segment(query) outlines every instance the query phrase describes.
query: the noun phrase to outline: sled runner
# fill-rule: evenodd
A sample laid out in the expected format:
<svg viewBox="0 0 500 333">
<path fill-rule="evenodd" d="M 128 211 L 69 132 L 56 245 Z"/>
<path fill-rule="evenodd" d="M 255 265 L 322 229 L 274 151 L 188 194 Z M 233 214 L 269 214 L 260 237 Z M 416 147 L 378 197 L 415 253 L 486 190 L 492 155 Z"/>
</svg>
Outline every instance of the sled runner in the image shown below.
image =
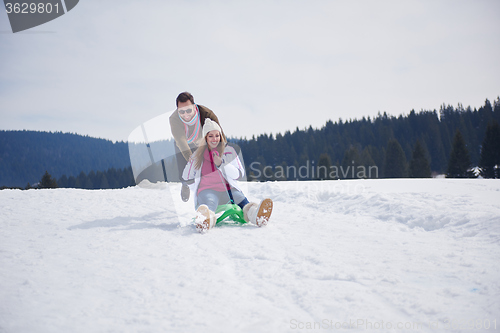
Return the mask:
<svg viewBox="0 0 500 333">
<path fill-rule="evenodd" d="M 244 220 L 243 210 L 237 205 L 235 204 L 227 204 L 223 205 L 219 205 L 215 213 L 218 215 L 222 213 L 217 219 L 216 224 L 218 224 L 226 220 L 227 221 L 231 221 L 237 223 L 244 224 L 248 222 Z"/>
</svg>

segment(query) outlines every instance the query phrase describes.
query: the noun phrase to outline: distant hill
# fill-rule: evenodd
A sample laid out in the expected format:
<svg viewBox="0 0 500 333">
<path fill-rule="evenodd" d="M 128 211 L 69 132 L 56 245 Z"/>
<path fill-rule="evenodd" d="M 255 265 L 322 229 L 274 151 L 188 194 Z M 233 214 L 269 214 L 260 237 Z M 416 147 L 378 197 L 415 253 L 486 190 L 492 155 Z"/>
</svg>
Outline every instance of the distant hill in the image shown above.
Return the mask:
<svg viewBox="0 0 500 333">
<path fill-rule="evenodd" d="M 57 132 L 19 131 L 2 131 L 0 133 L 0 186 L 23 187 L 28 183 L 33 184 L 39 181 L 47 170 L 56 180 L 63 175 L 77 177 L 81 172 L 102 171 L 112 168 L 126 168 L 130 166 L 127 142 L 116 142 L 68 133 Z"/>
</svg>

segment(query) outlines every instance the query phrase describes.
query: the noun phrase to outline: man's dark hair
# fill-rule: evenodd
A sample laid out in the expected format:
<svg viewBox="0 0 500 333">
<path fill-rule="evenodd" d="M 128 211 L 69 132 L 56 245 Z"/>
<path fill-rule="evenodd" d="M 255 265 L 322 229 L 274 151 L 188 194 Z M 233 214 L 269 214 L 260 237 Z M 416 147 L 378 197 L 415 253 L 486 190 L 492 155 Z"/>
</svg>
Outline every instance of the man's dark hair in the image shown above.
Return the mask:
<svg viewBox="0 0 500 333">
<path fill-rule="evenodd" d="M 196 104 L 194 102 L 194 98 L 192 94 L 188 92 L 183 92 L 179 94 L 176 99 L 176 106 L 178 106 L 179 102 L 181 102 L 183 103 L 189 100 L 192 104 Z"/>
</svg>

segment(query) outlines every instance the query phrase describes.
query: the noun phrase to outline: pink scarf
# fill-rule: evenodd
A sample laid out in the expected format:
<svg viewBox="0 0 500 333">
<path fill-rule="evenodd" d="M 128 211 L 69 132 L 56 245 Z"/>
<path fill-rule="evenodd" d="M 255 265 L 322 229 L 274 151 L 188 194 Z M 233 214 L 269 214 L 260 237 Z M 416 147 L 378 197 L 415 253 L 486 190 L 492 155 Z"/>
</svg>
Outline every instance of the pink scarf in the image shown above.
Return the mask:
<svg viewBox="0 0 500 333">
<path fill-rule="evenodd" d="M 195 103 L 195 114 L 193 118 L 189 121 L 187 122 L 179 115 L 179 117 L 183 123 L 184 124 L 187 142 L 189 144 L 195 141 L 197 138 L 200 132 L 201 124 L 200 126 L 199 115 L 199 111 L 197 106 Z M 196 126 L 195 127 L 191 135 L 189 135 L 189 129 L 194 126 Z"/>
</svg>

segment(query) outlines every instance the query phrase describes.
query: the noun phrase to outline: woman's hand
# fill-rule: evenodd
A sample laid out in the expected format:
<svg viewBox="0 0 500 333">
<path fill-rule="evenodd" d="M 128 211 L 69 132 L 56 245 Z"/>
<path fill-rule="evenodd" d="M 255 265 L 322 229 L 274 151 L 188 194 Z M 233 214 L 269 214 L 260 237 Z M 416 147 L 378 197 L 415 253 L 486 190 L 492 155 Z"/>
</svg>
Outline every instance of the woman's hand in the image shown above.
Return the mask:
<svg viewBox="0 0 500 333">
<path fill-rule="evenodd" d="M 214 163 L 217 167 L 221 167 L 220 166 L 222 163 L 222 159 L 219 155 L 219 154 L 215 149 L 213 152 L 212 150 L 212 155 Z"/>
</svg>

